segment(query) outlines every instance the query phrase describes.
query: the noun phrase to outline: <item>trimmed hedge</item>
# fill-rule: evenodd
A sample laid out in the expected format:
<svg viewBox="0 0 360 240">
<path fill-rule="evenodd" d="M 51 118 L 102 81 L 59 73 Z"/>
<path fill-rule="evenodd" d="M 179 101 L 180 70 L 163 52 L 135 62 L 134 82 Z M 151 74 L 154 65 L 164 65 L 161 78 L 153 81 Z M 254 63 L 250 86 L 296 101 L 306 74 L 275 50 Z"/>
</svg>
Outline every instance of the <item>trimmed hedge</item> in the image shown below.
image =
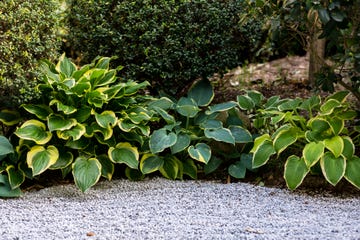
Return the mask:
<svg viewBox="0 0 360 240">
<path fill-rule="evenodd" d="M 140 81 L 149 80 L 156 91 L 163 90 L 170 95 L 175 95 L 186 92 L 187 87 L 196 79 L 208 77 L 215 73 L 223 73 L 226 69 L 236 67 L 256 51 L 255 46 L 261 36 L 261 24 L 255 21 L 245 26 L 239 26 L 240 14 L 244 11 L 244 1 L 240 0 L 195 0 L 191 1 L 187 0 L 174 1 L 168 0 L 127 0 L 121 1 L 101 0 L 97 1 L 79 0 L 72 0 L 69 6 L 69 35 L 67 41 L 68 47 L 85 63 L 97 56 L 116 56 L 115 64 L 124 66 L 122 73 L 127 77 Z M 73 53 L 72 58 L 76 57 Z"/>
<path fill-rule="evenodd" d="M 19 104 L 29 101 L 35 97 L 34 87 L 37 83 L 36 78 L 37 61 L 41 59 L 55 59 L 58 55 L 57 51 L 61 44 L 61 40 L 57 37 L 56 33 L 59 29 L 60 24 L 59 7 L 59 1 L 45 0 L 20 0 L 14 1 L 6 0 L 0 2 L 0 104 L 0 108 L 16 106 Z"/>
</svg>

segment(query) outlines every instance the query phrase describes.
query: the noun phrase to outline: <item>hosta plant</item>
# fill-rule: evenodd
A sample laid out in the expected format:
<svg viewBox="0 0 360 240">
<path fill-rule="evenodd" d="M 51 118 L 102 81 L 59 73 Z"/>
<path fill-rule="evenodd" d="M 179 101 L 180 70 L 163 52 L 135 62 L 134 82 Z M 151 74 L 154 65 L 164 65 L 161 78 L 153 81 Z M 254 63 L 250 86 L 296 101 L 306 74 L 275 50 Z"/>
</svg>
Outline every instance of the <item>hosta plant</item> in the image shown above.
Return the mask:
<svg viewBox="0 0 360 240">
<path fill-rule="evenodd" d="M 360 189 L 360 158 L 355 155 L 355 145 L 351 137 L 349 137 L 349 130 L 346 123 L 356 117 L 356 112 L 351 109 L 346 99 L 349 94 L 347 91 L 340 91 L 328 97 L 322 102 L 319 96 L 314 96 L 308 99 L 304 100 L 298 98 L 294 99 L 285 99 L 281 100 L 277 97 L 271 98 L 271 104 L 267 104 L 263 109 L 258 110 L 258 118 L 263 126 L 269 126 L 269 131 L 256 138 L 252 149 L 253 157 L 252 161 L 253 167 L 259 167 L 267 163 L 270 158 L 274 155 L 278 156 L 284 152 L 291 153 L 285 164 L 284 175 L 288 188 L 295 189 L 301 184 L 308 173 L 318 168 L 329 183 L 335 186 L 343 177 L 356 187 Z"/>
<path fill-rule="evenodd" d="M 146 109 L 146 96 L 138 92 L 147 86 L 148 82 L 138 83 L 131 81 L 124 81 L 117 76 L 117 69 L 109 69 L 110 58 L 97 58 L 90 64 L 78 67 L 63 54 L 56 65 L 46 61 L 42 63 L 43 80 L 37 87 L 41 94 L 42 98 L 41 102 L 37 104 L 26 104 L 21 106 L 33 117 L 23 123 L 14 133 L 21 139 L 16 151 L 29 169 L 23 173 L 29 177 L 37 176 L 47 170 L 61 169 L 64 176 L 72 172 L 76 185 L 84 192 L 96 183 L 101 176 L 110 180 L 114 172 L 114 163 L 124 163 L 129 168 L 137 169 L 140 158 L 140 152 L 146 138 L 150 133 L 149 123 L 157 118 L 152 115 L 156 112 Z"/>
<path fill-rule="evenodd" d="M 164 124 L 162 127 L 152 132 L 149 141 L 150 154 L 144 155 L 140 162 L 140 169 L 143 173 L 147 173 L 159 170 L 164 176 L 172 179 L 181 178 L 184 173 L 194 178 L 197 172 L 196 163 L 202 163 L 207 164 L 204 169 L 208 173 L 214 171 L 223 161 L 230 160 L 229 173 L 233 176 L 241 178 L 245 176 L 246 166 L 251 170 L 251 166 L 243 150 L 246 144 L 253 142 L 252 136 L 244 124 L 244 117 L 240 114 L 237 102 L 231 101 L 223 103 L 211 105 L 214 96 L 214 92 L 210 82 L 206 80 L 202 80 L 193 85 L 186 96 L 182 97 L 177 101 L 166 97 L 154 100 L 149 103 L 149 108 L 157 113 L 162 117 Z"/>
</svg>

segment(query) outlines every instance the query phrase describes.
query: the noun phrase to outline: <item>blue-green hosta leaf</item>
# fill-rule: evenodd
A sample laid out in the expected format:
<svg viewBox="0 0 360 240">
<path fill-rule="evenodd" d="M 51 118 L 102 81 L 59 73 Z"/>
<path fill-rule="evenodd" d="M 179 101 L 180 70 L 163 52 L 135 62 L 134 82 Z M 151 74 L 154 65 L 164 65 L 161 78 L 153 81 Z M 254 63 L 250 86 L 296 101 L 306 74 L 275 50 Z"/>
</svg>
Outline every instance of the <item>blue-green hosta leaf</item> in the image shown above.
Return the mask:
<svg viewBox="0 0 360 240">
<path fill-rule="evenodd" d="M 75 183 L 78 188 L 83 192 L 84 192 L 97 183 L 101 176 L 101 163 L 95 158 L 90 158 L 88 159 L 84 157 L 78 157 L 72 165 L 72 171 L 74 178 Z"/>
<path fill-rule="evenodd" d="M 285 164 L 284 174 L 284 178 L 286 182 L 287 187 L 292 190 L 296 189 L 303 181 L 305 177 L 309 172 L 310 171 L 305 162 L 303 158 L 299 158 L 298 156 L 293 155 L 289 157 L 288 158 Z"/>
<path fill-rule="evenodd" d="M 286 130 L 284 130 L 282 131 L 277 134 L 273 141 L 273 145 L 275 150 L 278 154 L 278 155 L 288 147 L 297 141 L 298 136 L 297 133 L 298 132 L 298 128 L 294 127 Z"/>
<path fill-rule="evenodd" d="M 17 169 L 12 165 L 10 165 L 6 167 L 6 171 L 8 176 L 9 183 L 11 187 L 12 191 L 13 190 L 20 187 L 20 186 L 25 180 L 25 175 L 23 171 L 20 170 L 22 169 Z"/>
<path fill-rule="evenodd" d="M 344 177 L 345 177 L 347 181 L 348 181 L 353 185 L 359 189 L 360 189 L 360 158 L 356 156 L 351 157 L 353 158 L 347 159 L 346 164 L 346 168 Z"/>
<path fill-rule="evenodd" d="M 151 108 L 153 109 L 165 120 L 167 124 L 174 124 L 176 122 L 175 118 L 171 115 L 165 110 L 164 110 L 161 108 L 154 106 Z"/>
<path fill-rule="evenodd" d="M 0 136 L 0 157 L 14 152 L 14 150 L 12 145 L 6 137 L 2 136 Z"/>
<path fill-rule="evenodd" d="M 252 134 L 246 129 L 240 126 L 229 126 L 229 131 L 230 129 L 231 133 L 235 140 L 235 143 L 248 143 L 253 141 Z"/>
<path fill-rule="evenodd" d="M 15 131 L 15 133 L 18 137 L 22 139 L 34 141 L 36 143 L 41 145 L 46 143 L 49 142 L 52 137 L 52 136 L 51 132 L 46 131 L 46 127 L 45 124 L 39 121 L 35 120 L 28 120 L 19 128 Z"/>
<path fill-rule="evenodd" d="M 154 154 L 149 154 L 149 153 L 143 155 L 140 161 L 140 169 L 143 174 L 148 174 L 154 172 L 158 170 L 162 167 L 164 163 L 164 159 Z"/>
<path fill-rule="evenodd" d="M 129 167 L 135 169 L 139 168 L 138 167 L 139 159 L 139 153 L 136 147 L 131 146 L 130 143 L 125 142 L 123 143 L 119 143 L 114 147 L 110 147 L 108 151 L 108 155 L 111 161 L 115 163 L 124 163 Z"/>
<path fill-rule="evenodd" d="M 200 162 L 202 162 L 206 164 L 208 163 L 211 157 L 211 149 L 207 144 L 203 143 L 199 143 L 194 146 L 190 146 L 188 149 L 188 154 L 189 152 L 190 157 Z"/>
<path fill-rule="evenodd" d="M 324 142 L 326 148 L 331 151 L 336 158 L 338 158 L 341 154 L 343 152 L 344 146 L 344 142 L 342 137 L 338 136 L 333 136 L 335 137 L 325 139 Z"/>
<path fill-rule="evenodd" d="M 65 112 L 64 113 L 64 114 L 69 115 L 76 112 L 77 110 L 77 108 L 73 106 L 69 106 L 64 104 L 58 100 L 57 99 L 53 99 L 55 100 L 50 101 L 49 105 L 51 106 L 55 104 L 57 107 L 57 111 Z"/>
<path fill-rule="evenodd" d="M 181 97 L 178 102 L 176 106 L 176 108 L 177 112 L 183 116 L 191 118 L 195 117 L 200 111 L 195 101 L 190 98 L 182 97 Z"/>
<path fill-rule="evenodd" d="M 328 152 L 326 152 L 320 160 L 320 165 L 325 178 L 330 183 L 334 186 L 339 182 L 344 175 L 345 173 L 346 165 L 346 161 L 344 157 L 343 156 L 335 157 L 332 153 Z"/>
<path fill-rule="evenodd" d="M 198 107 L 199 106 L 206 106 L 210 104 L 214 97 L 214 91 L 212 86 L 209 80 L 202 80 L 197 82 L 190 88 L 187 96 L 192 99 L 194 100 Z"/>
<path fill-rule="evenodd" d="M 65 55 L 64 53 L 60 58 L 58 63 L 57 64 L 55 68 L 58 72 L 63 74 L 67 77 L 71 77 L 71 76 L 76 69 L 76 65 L 69 60 Z"/>
<path fill-rule="evenodd" d="M 309 169 L 317 163 L 323 155 L 324 153 L 325 146 L 323 142 L 311 142 L 307 144 L 306 144 L 303 150 L 303 157 L 306 164 Z"/>
<path fill-rule="evenodd" d="M 341 106 L 341 102 L 338 101 L 334 99 L 331 99 L 327 100 L 320 108 L 322 116 L 323 115 L 327 115 L 331 114 L 334 110 L 336 108 Z"/>
<path fill-rule="evenodd" d="M 164 177 L 170 179 L 174 180 L 178 178 L 180 178 L 181 180 L 183 173 L 183 166 L 181 161 L 179 160 L 174 156 L 169 156 L 164 159 L 164 161 L 163 166 L 159 168 L 159 170 Z"/>
<path fill-rule="evenodd" d="M 351 138 L 346 136 L 347 137 L 341 137 L 343 138 L 344 146 L 342 154 L 346 159 L 350 159 L 354 156 L 355 152 L 355 146 Z"/>
<path fill-rule="evenodd" d="M 58 130 L 62 131 L 70 129 L 76 125 L 77 123 L 76 119 L 71 119 L 73 118 L 67 119 L 66 119 L 61 115 L 53 114 L 49 116 L 47 120 L 47 124 L 50 131 L 50 132 Z"/>
<path fill-rule="evenodd" d="M 13 197 L 17 197 L 21 196 L 22 190 L 21 192 L 20 188 L 12 189 L 11 188 L 8 178 L 8 176 L 1 174 L 0 175 L 0 197 L 4 197 L 3 198 L 7 197 L 11 198 Z"/>
<path fill-rule="evenodd" d="M 241 95 L 237 96 L 237 101 L 239 105 L 239 107 L 243 110 L 247 111 L 248 110 L 252 110 L 255 106 L 255 102 L 247 95 Z"/>
<path fill-rule="evenodd" d="M 102 114 L 95 113 L 95 117 L 96 121 L 99 125 L 100 127 L 105 128 L 112 128 L 116 125 L 117 121 L 117 118 L 114 112 L 108 110 L 101 113 Z"/>
<path fill-rule="evenodd" d="M 72 153 L 70 152 L 61 152 L 61 154 L 59 154 L 59 156 L 56 162 L 49 167 L 49 169 L 53 170 L 58 169 L 62 169 L 67 167 L 70 166 L 74 159 L 74 157 Z"/>
<path fill-rule="evenodd" d="M 177 135 L 177 139 L 175 144 L 170 147 L 172 155 L 173 154 L 175 154 L 184 150 L 190 145 L 191 140 L 190 136 L 184 133 L 180 133 Z"/>
<path fill-rule="evenodd" d="M 223 162 L 223 160 L 222 159 L 215 156 L 211 156 L 210 160 L 209 161 L 204 167 L 204 172 L 206 175 L 211 173 L 218 169 L 218 168 Z"/>
<path fill-rule="evenodd" d="M 168 98 L 166 97 L 161 97 L 160 99 L 152 100 L 148 105 L 148 106 L 150 109 L 154 109 L 159 108 L 163 110 L 168 110 L 173 108 L 174 104 L 174 102 Z"/>
<path fill-rule="evenodd" d="M 74 141 L 79 140 L 84 134 L 85 136 L 86 131 L 86 127 L 82 124 L 77 123 L 77 125 L 70 129 L 69 130 L 59 131 L 56 132 L 58 137 L 61 139 L 67 140 L 71 139 Z"/>
<path fill-rule="evenodd" d="M 229 101 L 229 102 L 222 103 L 211 106 L 209 106 L 207 111 L 206 112 L 207 116 L 208 115 L 219 112 L 227 111 L 233 108 L 238 105 L 237 103 L 233 101 Z"/>
<path fill-rule="evenodd" d="M 10 110 L 6 109 L 4 109 L 0 111 L 0 122 L 7 126 L 10 126 L 18 124 L 21 120 L 22 119 L 19 112 L 17 111 Z"/>
<path fill-rule="evenodd" d="M 155 130 L 150 137 L 149 145 L 151 153 L 158 153 L 163 151 L 167 148 L 172 146 L 176 143 L 177 139 L 177 135 L 176 134 L 172 132 L 169 133 L 168 134 L 166 129 L 162 128 L 162 129 Z"/>
<path fill-rule="evenodd" d="M 201 122 L 200 127 L 200 128 L 205 129 L 216 129 L 223 128 L 223 125 L 221 121 L 220 120 L 212 119 L 205 119 L 205 120 Z"/>
<path fill-rule="evenodd" d="M 47 118 L 51 113 L 52 115 L 53 111 L 49 106 L 41 104 L 38 105 L 34 104 L 23 104 L 22 107 L 28 112 L 35 115 L 40 119 L 43 120 L 47 120 Z"/>
<path fill-rule="evenodd" d="M 101 168 L 101 176 L 102 176 L 108 180 L 110 181 L 111 180 L 114 173 L 115 169 L 113 162 L 111 161 L 107 155 L 103 154 L 98 156 L 97 155 L 97 159 L 100 163 L 102 167 Z"/>
<path fill-rule="evenodd" d="M 46 170 L 52 165 L 56 163 L 57 159 L 59 158 L 59 154 L 58 149 L 54 146 L 49 146 L 46 148 L 42 146 L 33 146 L 27 154 L 27 156 L 26 160 L 28 165 L 32 170 L 33 176 L 39 175 L 40 174 Z"/>
<path fill-rule="evenodd" d="M 235 139 L 230 130 L 225 128 L 220 128 L 216 129 L 206 129 L 205 128 L 204 133 L 207 138 L 211 138 L 217 141 L 219 141 L 229 143 L 234 145 L 235 143 Z"/>
<path fill-rule="evenodd" d="M 105 74 L 95 80 L 93 87 L 98 87 L 107 85 L 111 84 L 115 82 L 117 78 L 116 77 L 116 70 L 112 69 L 113 70 L 106 71 L 103 73 Z"/>
<path fill-rule="evenodd" d="M 245 177 L 246 171 L 246 166 L 240 161 L 235 162 L 235 163 L 230 165 L 228 169 L 228 172 L 230 176 L 240 179 Z"/>
<path fill-rule="evenodd" d="M 260 137 L 260 140 L 259 138 L 255 139 L 255 141 L 253 149 L 250 151 L 253 152 L 253 160 L 252 162 L 253 168 L 257 168 L 267 163 L 271 156 L 272 155 L 276 153 L 275 149 L 274 149 L 272 141 L 267 139 L 264 137 Z"/>
</svg>

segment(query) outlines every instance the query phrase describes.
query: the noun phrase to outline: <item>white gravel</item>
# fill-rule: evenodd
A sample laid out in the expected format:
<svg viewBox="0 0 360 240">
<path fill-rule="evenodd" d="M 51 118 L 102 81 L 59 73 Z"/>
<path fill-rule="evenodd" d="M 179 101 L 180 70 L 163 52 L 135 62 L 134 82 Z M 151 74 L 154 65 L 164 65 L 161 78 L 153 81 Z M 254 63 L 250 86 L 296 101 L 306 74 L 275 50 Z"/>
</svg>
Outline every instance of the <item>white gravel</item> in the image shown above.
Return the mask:
<svg viewBox="0 0 360 240">
<path fill-rule="evenodd" d="M 42 239 L 84 239 L 88 240 L 99 239 L 224 239 L 322 239 L 360 239 L 360 199 L 356 197 L 334 196 L 327 194 L 313 195 L 281 189 L 261 187 L 243 183 L 224 184 L 216 182 L 194 181 L 172 181 L 161 178 L 157 178 L 136 182 L 125 180 L 102 181 L 84 194 L 71 184 L 55 186 L 37 191 L 26 192 L 20 199 L 0 199 L 0 240 L 17 239 L 25 240 Z"/>
</svg>

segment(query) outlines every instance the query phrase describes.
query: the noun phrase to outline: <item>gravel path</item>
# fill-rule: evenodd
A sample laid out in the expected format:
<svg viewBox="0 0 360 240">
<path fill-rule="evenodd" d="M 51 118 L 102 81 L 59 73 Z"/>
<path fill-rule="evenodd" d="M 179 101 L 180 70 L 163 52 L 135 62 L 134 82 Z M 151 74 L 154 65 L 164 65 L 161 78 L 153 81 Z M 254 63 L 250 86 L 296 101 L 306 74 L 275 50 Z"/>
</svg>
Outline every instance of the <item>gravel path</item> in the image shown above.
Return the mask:
<svg viewBox="0 0 360 240">
<path fill-rule="evenodd" d="M 126 180 L 102 181 L 84 194 L 71 184 L 55 186 L 37 191 L 26 192 L 20 199 L 0 199 L 0 240 L 13 239 L 29 240 L 38 239 L 84 239 L 88 240 L 99 239 L 224 239 L 322 239 L 360 239 L 360 199 L 355 197 L 336 197 L 328 194 L 312 195 L 280 189 L 255 186 L 244 183 L 223 184 L 216 182 L 192 181 L 171 181 L 161 178 L 157 178 L 136 182 Z"/>
</svg>

